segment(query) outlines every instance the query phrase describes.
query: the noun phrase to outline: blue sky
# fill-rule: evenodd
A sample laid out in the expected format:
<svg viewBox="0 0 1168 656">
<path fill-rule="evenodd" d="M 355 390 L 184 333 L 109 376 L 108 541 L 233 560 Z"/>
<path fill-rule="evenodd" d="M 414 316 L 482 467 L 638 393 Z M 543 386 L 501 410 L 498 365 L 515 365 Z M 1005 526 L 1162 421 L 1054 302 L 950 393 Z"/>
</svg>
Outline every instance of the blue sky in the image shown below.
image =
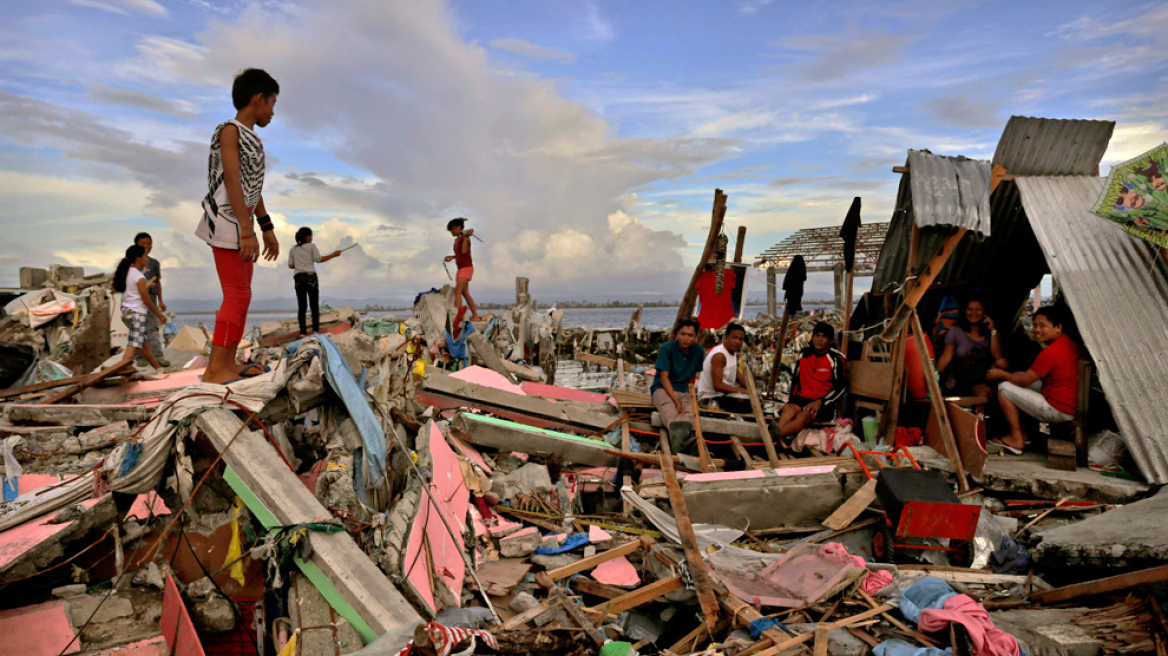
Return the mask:
<svg viewBox="0 0 1168 656">
<path fill-rule="evenodd" d="M 729 193 L 728 230 L 748 226 L 747 254 L 759 253 L 798 228 L 840 223 L 853 196 L 863 196 L 865 221 L 888 220 L 899 177 L 891 172 L 911 147 L 988 159 L 1009 115 L 1110 119 L 1119 123 L 1104 165 L 1140 153 L 1168 138 L 1168 110 L 1163 105 L 1168 67 L 1168 5 L 1073 2 L 840 2 L 823 4 L 757 0 L 718 2 L 251 2 L 184 0 L 47 0 L 0 5 L 0 226 L 0 285 L 14 285 L 18 266 L 64 262 L 108 271 L 138 229 L 150 230 L 170 276 L 170 298 L 213 298 L 218 292 L 207 247 L 192 236 L 205 188 L 206 145 L 214 125 L 234 115 L 228 98 L 231 77 L 245 66 L 264 66 L 283 86 L 273 125 L 261 133 L 270 159 L 265 198 L 286 245 L 298 225 L 312 225 L 322 246 L 361 244 L 321 269 L 325 296 L 400 301 L 447 280 L 440 263 L 451 242 L 441 228 L 449 216 L 468 215 L 487 243 L 476 245 L 476 290 L 481 298 L 508 299 L 516 274 L 529 276 L 537 298 L 677 298 L 700 251 L 715 186 Z M 257 297 L 287 296 L 291 278 L 283 265 L 257 273 Z M 828 291 L 827 278 L 810 281 L 811 293 Z"/>
</svg>

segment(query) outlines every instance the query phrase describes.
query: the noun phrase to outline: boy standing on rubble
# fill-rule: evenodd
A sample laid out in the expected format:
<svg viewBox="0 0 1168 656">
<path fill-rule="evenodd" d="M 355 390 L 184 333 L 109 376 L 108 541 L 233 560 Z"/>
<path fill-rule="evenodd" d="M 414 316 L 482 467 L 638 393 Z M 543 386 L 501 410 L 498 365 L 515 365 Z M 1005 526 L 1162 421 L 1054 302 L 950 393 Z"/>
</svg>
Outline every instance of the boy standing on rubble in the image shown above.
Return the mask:
<svg viewBox="0 0 1168 656">
<path fill-rule="evenodd" d="M 835 420 L 836 405 L 846 389 L 846 362 L 844 356 L 832 347 L 834 343 L 834 328 L 825 322 L 818 322 L 813 330 L 811 345 L 803 349 L 795 366 L 788 402 L 782 409 L 779 420 L 780 438 L 795 435 L 813 421 L 827 422 Z"/>
<path fill-rule="evenodd" d="M 135 244 L 144 248 L 147 258 L 147 264 L 142 270 L 149 292 L 149 296 L 158 309 L 165 313 L 167 308 L 163 298 L 162 281 L 160 265 L 157 259 L 149 256 L 152 251 L 152 238 L 147 232 L 139 232 L 134 239 Z M 163 368 L 169 367 L 170 363 L 164 357 L 163 347 L 165 343 L 156 316 L 152 313 L 147 313 L 146 330 L 149 336 L 149 349 L 154 357 Z M 143 365 L 146 359 L 141 358 Z"/>
<path fill-rule="evenodd" d="M 670 445 L 674 453 L 688 453 L 693 442 L 692 423 L 692 400 L 688 392 L 688 387 L 702 371 L 705 351 L 696 341 L 699 324 L 693 317 L 680 320 L 675 339 L 662 345 L 656 359 L 656 371 L 651 388 L 652 403 L 660 415 L 663 424 L 670 431 Z"/>
<path fill-rule="evenodd" d="M 254 264 L 261 254 L 256 224 L 263 233 L 263 257 L 271 262 L 279 256 L 279 246 L 261 194 L 265 171 L 265 152 L 254 127 L 267 127 L 273 117 L 280 85 L 268 74 L 261 69 L 246 69 L 234 79 L 231 98 L 237 111 L 236 117 L 217 126 L 211 140 L 208 170 L 209 191 L 203 201 L 204 214 L 195 233 L 212 248 L 216 269 L 223 293 L 223 301 L 217 314 L 209 362 L 202 378 L 204 382 L 223 384 L 264 372 L 258 365 L 239 365 L 236 361 L 237 348 L 244 332 L 251 298 L 251 286 Z"/>
</svg>

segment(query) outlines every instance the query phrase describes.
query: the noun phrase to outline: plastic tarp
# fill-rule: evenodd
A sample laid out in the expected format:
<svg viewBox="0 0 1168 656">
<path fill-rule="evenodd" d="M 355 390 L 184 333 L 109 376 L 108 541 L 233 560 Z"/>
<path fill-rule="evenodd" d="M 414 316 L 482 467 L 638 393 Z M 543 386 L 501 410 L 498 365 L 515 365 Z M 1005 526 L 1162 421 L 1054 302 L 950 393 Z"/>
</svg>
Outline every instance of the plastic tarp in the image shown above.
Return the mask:
<svg viewBox="0 0 1168 656">
<path fill-rule="evenodd" d="M 306 353 L 319 353 L 323 362 L 325 376 L 331 387 L 342 400 L 350 416 L 356 424 L 363 443 L 364 480 L 367 488 L 376 485 L 386 471 L 387 452 L 385 435 L 381 424 L 366 400 L 364 391 L 358 383 L 345 358 L 334 342 L 325 334 L 297 340 L 286 347 L 286 354 L 290 356 L 297 353 L 303 343 L 306 348 Z"/>
<path fill-rule="evenodd" d="M 52 320 L 60 314 L 72 312 L 76 309 L 78 297 L 53 289 L 43 289 L 20 296 L 7 304 L 4 308 L 7 315 L 16 317 L 23 323 L 32 328 L 36 328 Z"/>
</svg>

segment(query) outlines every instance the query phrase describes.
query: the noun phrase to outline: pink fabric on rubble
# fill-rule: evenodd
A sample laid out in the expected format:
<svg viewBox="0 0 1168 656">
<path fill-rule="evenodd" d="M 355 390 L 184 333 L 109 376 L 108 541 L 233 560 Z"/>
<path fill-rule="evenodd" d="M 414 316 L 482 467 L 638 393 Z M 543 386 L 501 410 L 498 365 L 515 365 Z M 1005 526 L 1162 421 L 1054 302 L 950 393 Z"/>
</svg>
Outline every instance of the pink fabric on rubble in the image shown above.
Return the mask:
<svg viewBox="0 0 1168 656">
<path fill-rule="evenodd" d="M 894 578 L 890 571 L 879 570 L 869 570 L 861 585 L 861 587 L 864 592 L 871 595 L 882 589 L 892 582 Z M 867 569 L 866 561 L 862 557 L 848 553 L 845 547 L 839 543 L 829 543 L 828 546 L 835 547 L 849 556 L 855 566 Z"/>
<path fill-rule="evenodd" d="M 968 630 L 976 656 L 1020 656 L 1020 649 L 1016 639 L 1008 633 L 995 627 L 984 607 L 979 603 L 966 595 L 957 595 L 946 602 L 943 609 L 930 609 L 922 611 L 919 622 L 920 630 L 927 633 L 944 630 L 952 621 L 960 623 Z"/>
</svg>

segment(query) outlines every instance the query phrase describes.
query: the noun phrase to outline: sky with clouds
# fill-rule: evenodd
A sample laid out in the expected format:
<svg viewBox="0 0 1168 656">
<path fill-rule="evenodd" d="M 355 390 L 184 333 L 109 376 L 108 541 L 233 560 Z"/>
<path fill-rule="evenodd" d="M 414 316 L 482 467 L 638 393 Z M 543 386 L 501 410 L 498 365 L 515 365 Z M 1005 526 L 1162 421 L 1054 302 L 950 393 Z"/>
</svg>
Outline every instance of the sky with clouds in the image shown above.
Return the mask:
<svg viewBox="0 0 1168 656">
<path fill-rule="evenodd" d="M 229 99 L 232 75 L 251 66 L 266 68 L 282 85 L 274 122 L 260 133 L 269 159 L 264 198 L 286 248 L 299 225 L 313 226 L 321 250 L 360 244 L 322 267 L 322 295 L 397 304 L 447 280 L 441 261 L 451 248 L 446 219 L 466 215 L 485 242 L 475 244 L 477 298 L 512 299 L 515 275 L 526 275 L 537 299 L 678 299 L 707 233 L 714 187 L 728 192 L 727 232 L 748 226 L 747 255 L 759 253 L 799 228 L 840 224 L 853 196 L 863 196 L 865 221 L 887 221 L 895 198 L 898 166 L 909 148 L 988 159 L 1009 115 L 1107 119 L 1119 122 L 1104 166 L 1168 140 L 1168 5 L 1161 3 L 843 0 L 827 4 L 766 0 L 712 2 L 472 1 L 45 0 L 0 4 L 0 287 L 17 284 L 17 268 L 60 262 L 109 271 L 139 229 L 153 233 L 169 299 L 214 299 L 219 292 L 208 247 L 193 235 L 205 193 L 207 149 L 212 128 L 235 114 Z M 282 260 L 256 270 L 256 298 L 291 297 L 291 274 Z M 809 293 L 829 291 L 827 277 L 809 282 Z M 748 288 L 753 296 L 764 293 L 757 275 Z"/>
</svg>

